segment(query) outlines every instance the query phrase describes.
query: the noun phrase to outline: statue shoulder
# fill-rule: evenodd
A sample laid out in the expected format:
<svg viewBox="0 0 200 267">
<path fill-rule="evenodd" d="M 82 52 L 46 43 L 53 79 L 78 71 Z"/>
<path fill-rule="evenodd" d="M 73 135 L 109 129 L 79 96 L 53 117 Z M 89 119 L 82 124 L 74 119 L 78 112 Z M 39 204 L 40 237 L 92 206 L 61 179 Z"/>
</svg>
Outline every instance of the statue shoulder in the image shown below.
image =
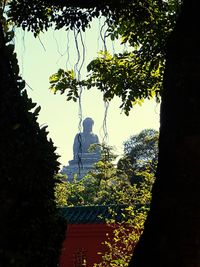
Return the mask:
<svg viewBox="0 0 200 267">
<path fill-rule="evenodd" d="M 97 142 L 98 144 L 99 140 L 98 135 L 94 134 L 93 133 L 94 137 L 94 138 Z"/>
</svg>

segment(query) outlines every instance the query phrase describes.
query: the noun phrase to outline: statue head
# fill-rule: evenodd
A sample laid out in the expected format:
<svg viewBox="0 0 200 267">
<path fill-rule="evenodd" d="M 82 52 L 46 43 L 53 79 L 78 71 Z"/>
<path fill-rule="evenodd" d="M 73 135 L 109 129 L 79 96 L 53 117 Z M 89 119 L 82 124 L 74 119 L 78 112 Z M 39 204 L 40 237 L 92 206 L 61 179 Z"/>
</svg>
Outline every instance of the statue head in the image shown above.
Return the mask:
<svg viewBox="0 0 200 267">
<path fill-rule="evenodd" d="M 86 133 L 91 133 L 92 131 L 92 129 L 94 122 L 92 118 L 87 117 L 83 122 L 83 132 Z"/>
</svg>

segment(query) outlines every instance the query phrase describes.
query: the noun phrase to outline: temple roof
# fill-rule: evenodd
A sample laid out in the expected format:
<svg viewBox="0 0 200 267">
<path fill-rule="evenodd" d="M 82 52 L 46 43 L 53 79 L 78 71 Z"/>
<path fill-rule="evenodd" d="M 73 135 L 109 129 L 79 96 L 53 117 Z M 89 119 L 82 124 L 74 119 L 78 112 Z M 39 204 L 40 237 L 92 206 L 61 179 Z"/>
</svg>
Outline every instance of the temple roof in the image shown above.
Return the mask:
<svg viewBox="0 0 200 267">
<path fill-rule="evenodd" d="M 106 220 L 114 218 L 116 223 L 117 222 L 121 222 L 124 217 L 122 214 L 124 210 L 127 206 L 125 205 L 111 205 L 107 206 L 83 206 L 67 207 L 61 208 L 61 212 L 62 216 L 66 219 L 67 223 L 72 224 L 77 224 L 96 223 L 104 223 L 107 221 Z M 114 217 L 112 216 L 113 212 L 115 213 Z"/>
</svg>

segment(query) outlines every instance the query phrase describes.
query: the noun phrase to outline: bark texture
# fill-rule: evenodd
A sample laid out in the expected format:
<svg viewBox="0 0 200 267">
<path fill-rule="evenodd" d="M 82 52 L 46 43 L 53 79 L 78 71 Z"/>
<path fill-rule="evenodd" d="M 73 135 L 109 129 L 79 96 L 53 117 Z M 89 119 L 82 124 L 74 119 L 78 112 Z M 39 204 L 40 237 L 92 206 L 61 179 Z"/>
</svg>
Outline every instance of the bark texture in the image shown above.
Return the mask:
<svg viewBox="0 0 200 267">
<path fill-rule="evenodd" d="M 200 52 L 199 26 L 200 26 L 197 3 L 195 0 L 185 0 L 183 7 L 176 26 L 168 41 L 168 45 L 164 83 L 164 89 L 162 95 L 160 136 L 159 145 L 159 160 L 157 174 L 157 178 L 153 190 L 153 198 L 149 215 L 146 223 L 144 232 L 135 250 L 134 256 L 131 261 L 130 267 L 145 267 L 149 266 L 160 267 L 200 267 L 200 175 L 199 171 L 200 163 Z"/>
</svg>

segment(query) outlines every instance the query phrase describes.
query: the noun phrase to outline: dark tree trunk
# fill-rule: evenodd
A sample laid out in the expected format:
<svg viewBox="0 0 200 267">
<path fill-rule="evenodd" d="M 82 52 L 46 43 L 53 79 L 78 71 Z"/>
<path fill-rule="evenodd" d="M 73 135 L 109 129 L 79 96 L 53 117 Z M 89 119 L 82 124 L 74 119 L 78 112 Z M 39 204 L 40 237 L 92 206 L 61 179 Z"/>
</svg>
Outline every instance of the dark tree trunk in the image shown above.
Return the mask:
<svg viewBox="0 0 200 267">
<path fill-rule="evenodd" d="M 160 140 L 159 147 L 159 160 L 157 174 L 157 179 L 153 191 L 153 198 L 149 215 L 146 223 L 144 232 L 136 248 L 131 262 L 129 267 L 145 267 L 149 266 L 160 267 L 200 267 L 200 175 L 199 171 L 200 163 L 200 51 L 200 40 L 198 36 L 200 27 L 197 1 L 193 0 L 185 0 L 184 4 L 176 26 L 169 39 L 167 51 L 166 67 L 164 81 L 164 89 L 162 94 L 161 115 Z"/>
</svg>

